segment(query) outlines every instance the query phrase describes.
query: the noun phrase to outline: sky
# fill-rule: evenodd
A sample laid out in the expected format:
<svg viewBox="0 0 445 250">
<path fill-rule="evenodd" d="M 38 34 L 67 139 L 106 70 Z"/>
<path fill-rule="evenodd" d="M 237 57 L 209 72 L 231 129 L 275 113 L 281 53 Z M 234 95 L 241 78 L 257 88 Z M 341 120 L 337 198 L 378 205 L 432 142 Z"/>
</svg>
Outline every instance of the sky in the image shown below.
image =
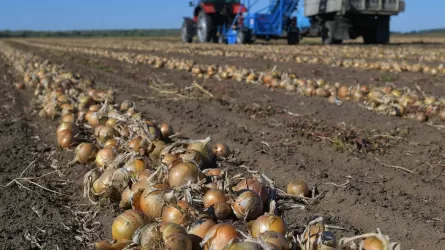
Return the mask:
<svg viewBox="0 0 445 250">
<path fill-rule="evenodd" d="M 179 28 L 182 23 L 182 17 L 191 15 L 193 9 L 188 6 L 188 0 L 0 0 L 0 30 L 47 30 L 51 31 L 60 30 L 120 29 L 142 29 L 165 28 Z M 403 32 L 422 29 L 445 28 L 445 0 L 406 0 L 406 11 L 391 19 L 391 30 Z M 269 0 L 259 0 L 253 10 L 266 6 Z"/>
</svg>

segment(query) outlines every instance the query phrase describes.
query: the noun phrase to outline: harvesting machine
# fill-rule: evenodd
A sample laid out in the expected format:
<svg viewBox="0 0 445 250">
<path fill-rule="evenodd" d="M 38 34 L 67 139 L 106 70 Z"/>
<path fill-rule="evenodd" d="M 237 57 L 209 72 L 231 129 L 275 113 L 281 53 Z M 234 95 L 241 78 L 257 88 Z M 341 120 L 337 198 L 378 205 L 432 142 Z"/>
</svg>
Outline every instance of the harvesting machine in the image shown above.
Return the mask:
<svg viewBox="0 0 445 250">
<path fill-rule="evenodd" d="M 196 0 L 190 3 L 190 6 L 194 7 L 193 18 L 184 18 L 181 35 L 184 42 L 192 42 L 194 35 L 197 34 L 199 42 L 216 42 L 232 44 L 240 44 L 251 43 L 256 39 L 262 39 L 266 40 L 273 39 L 287 38 L 288 44 L 297 44 L 303 36 L 321 37 L 322 43 L 327 44 L 339 44 L 348 39 L 355 39 L 361 36 L 366 44 L 389 43 L 390 33 L 390 17 L 396 15 L 405 10 L 405 0 L 304 0 L 304 6 L 299 6 L 299 0 L 270 0 L 270 4 L 258 11 L 251 12 L 252 7 L 257 4 L 259 0 L 212 0 Z"/>
</svg>

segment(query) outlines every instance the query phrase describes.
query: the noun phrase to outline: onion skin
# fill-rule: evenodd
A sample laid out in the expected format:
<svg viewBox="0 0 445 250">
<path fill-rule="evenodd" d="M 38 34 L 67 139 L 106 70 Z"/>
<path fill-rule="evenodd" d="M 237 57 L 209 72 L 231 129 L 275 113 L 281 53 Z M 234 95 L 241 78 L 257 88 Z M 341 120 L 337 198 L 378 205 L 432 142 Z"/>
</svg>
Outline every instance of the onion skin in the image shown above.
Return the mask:
<svg viewBox="0 0 445 250">
<path fill-rule="evenodd" d="M 210 228 L 206 235 L 204 240 L 205 242 L 204 246 L 204 250 L 219 250 L 224 248 L 227 244 L 229 242 L 233 239 L 237 238 L 241 238 L 241 236 L 238 232 L 235 227 L 229 224 L 217 224 Z"/>
<path fill-rule="evenodd" d="M 363 246 L 365 250 L 384 250 L 384 248 L 383 244 L 380 239 L 379 239 L 375 237 L 369 237 L 371 238 L 366 238 L 363 243 Z"/>
<path fill-rule="evenodd" d="M 242 219 L 249 220 L 253 220 L 259 217 L 263 212 L 263 203 L 261 198 L 258 194 L 254 192 L 249 190 L 245 190 L 236 198 L 235 202 L 232 203 L 232 207 L 233 211 L 237 218 Z"/>
<path fill-rule="evenodd" d="M 61 131 L 58 136 L 58 144 L 61 148 L 65 149 L 70 147 L 74 141 L 74 136 L 72 130 L 67 129 Z"/>
<path fill-rule="evenodd" d="M 122 214 L 117 217 L 114 221 L 112 227 L 112 235 L 113 239 L 118 240 L 131 240 L 134 233 L 137 229 L 145 224 L 144 217 L 143 213 L 135 210 L 127 210 Z"/>
<path fill-rule="evenodd" d="M 248 178 L 241 180 L 233 189 L 234 191 L 249 190 L 250 190 L 258 194 L 261 198 L 263 202 L 263 204 L 266 204 L 268 200 L 269 196 L 269 191 L 267 187 L 261 183 L 258 179 L 254 178 Z"/>
<path fill-rule="evenodd" d="M 218 203 L 222 202 L 226 202 L 227 200 L 225 192 L 223 190 L 215 189 L 209 189 L 204 195 L 202 199 L 203 203 L 205 208 L 208 208 Z"/>
<path fill-rule="evenodd" d="M 201 179 L 202 179 L 202 174 L 199 170 L 199 169 L 195 164 L 188 162 L 184 163 L 181 163 L 177 165 L 170 170 L 168 174 L 168 182 L 170 187 L 179 187 L 187 184 L 188 181 L 195 183 Z"/>
<path fill-rule="evenodd" d="M 299 180 L 298 179 L 290 182 L 287 187 L 287 193 L 293 195 L 305 197 L 309 197 L 310 195 L 310 191 L 308 186 L 306 182 L 301 180 Z"/>
<path fill-rule="evenodd" d="M 279 233 L 283 235 L 285 235 L 288 229 L 286 222 L 280 217 L 275 215 L 270 214 L 266 214 L 261 216 L 256 219 L 252 226 L 251 231 L 252 236 L 257 238 L 258 237 L 263 233 L 269 231 L 271 231 Z"/>
</svg>

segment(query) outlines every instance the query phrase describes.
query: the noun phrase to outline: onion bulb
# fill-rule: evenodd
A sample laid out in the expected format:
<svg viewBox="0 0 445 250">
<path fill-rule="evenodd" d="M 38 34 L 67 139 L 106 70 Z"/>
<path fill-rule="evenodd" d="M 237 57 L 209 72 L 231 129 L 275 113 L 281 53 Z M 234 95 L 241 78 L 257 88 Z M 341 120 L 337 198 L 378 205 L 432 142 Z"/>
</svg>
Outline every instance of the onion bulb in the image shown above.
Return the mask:
<svg viewBox="0 0 445 250">
<path fill-rule="evenodd" d="M 97 166 L 102 168 L 107 166 L 112 163 L 115 159 L 116 158 L 116 154 L 113 148 L 104 148 L 98 151 L 100 152 L 97 153 L 95 161 Z"/>
<path fill-rule="evenodd" d="M 133 235 L 137 229 L 145 224 L 144 217 L 143 213 L 132 209 L 126 211 L 115 219 L 112 225 L 112 235 L 113 239 L 118 240 L 131 240 Z"/>
<path fill-rule="evenodd" d="M 212 150 L 210 149 L 208 145 L 201 142 L 192 142 L 194 143 L 190 143 L 187 147 L 187 149 L 193 149 L 201 153 L 201 154 L 204 158 L 206 163 L 210 163 L 213 159 L 214 158 L 214 154 Z"/>
<path fill-rule="evenodd" d="M 74 136 L 72 130 L 66 129 L 67 130 L 62 130 L 58 135 L 58 144 L 61 148 L 65 149 L 70 147 L 72 144 L 74 140 Z"/>
<path fill-rule="evenodd" d="M 371 238 L 366 238 L 363 242 L 363 248 L 366 250 L 384 250 L 384 247 L 382 241 L 376 237 L 369 237 Z"/>
<path fill-rule="evenodd" d="M 162 238 L 164 242 L 165 246 L 165 249 L 172 250 L 192 250 L 192 242 L 184 228 L 174 223 L 166 223 L 168 224 L 161 225 Z"/>
<path fill-rule="evenodd" d="M 118 141 L 115 139 L 110 139 L 104 142 L 104 148 L 117 148 L 118 146 Z"/>
<path fill-rule="evenodd" d="M 198 246 L 201 241 L 202 241 L 209 230 L 212 227 L 217 224 L 212 220 L 208 219 L 203 219 L 205 220 L 199 220 L 193 223 L 189 228 L 188 233 L 194 245 Z"/>
<path fill-rule="evenodd" d="M 229 243 L 223 248 L 226 250 L 257 250 L 264 249 L 262 246 L 256 243 L 247 241 L 237 241 L 233 242 L 233 241 Z"/>
<path fill-rule="evenodd" d="M 175 198 L 173 193 L 166 190 L 154 190 L 149 188 L 144 190 L 140 202 L 140 206 L 145 215 L 153 219 L 161 217 L 163 208 L 167 205 L 166 201 L 169 203 L 175 203 Z"/>
<path fill-rule="evenodd" d="M 168 176 L 168 182 L 171 188 L 172 187 L 178 187 L 186 185 L 188 182 L 195 183 L 201 179 L 202 179 L 202 174 L 199 169 L 195 164 L 189 162 L 185 162 L 179 164 L 175 166 L 169 171 Z"/>
<path fill-rule="evenodd" d="M 122 240 L 118 241 L 115 243 L 111 243 L 108 241 L 105 240 L 100 242 L 95 243 L 95 249 L 100 250 L 120 250 L 124 249 L 133 242 L 130 240 Z"/>
<path fill-rule="evenodd" d="M 59 124 L 56 130 L 56 135 L 59 136 L 60 132 L 62 132 L 64 130 L 73 130 L 74 128 L 74 124 L 70 122 L 63 122 Z"/>
<path fill-rule="evenodd" d="M 227 201 L 227 199 L 226 195 L 224 191 L 219 189 L 209 189 L 204 195 L 202 199 L 204 207 L 207 208 L 208 208 L 218 203 Z"/>
<path fill-rule="evenodd" d="M 445 109 L 442 109 L 439 113 L 438 115 L 440 119 L 440 120 L 445 121 Z"/>
<path fill-rule="evenodd" d="M 79 162 L 80 163 L 85 164 L 93 160 L 96 156 L 97 149 L 96 148 L 92 143 L 82 143 L 78 145 L 75 150 L 75 162 Z"/>
<path fill-rule="evenodd" d="M 232 204 L 233 211 L 237 218 L 248 220 L 252 220 L 258 218 L 263 212 L 263 203 L 261 197 L 256 193 L 252 191 L 248 190 L 244 190 L 236 199 Z"/>
<path fill-rule="evenodd" d="M 250 190 L 258 194 L 261 198 L 264 204 L 266 204 L 268 200 L 269 196 L 269 192 L 268 188 L 264 185 L 256 178 L 246 178 L 237 183 L 239 184 L 237 184 L 233 189 L 234 191 L 249 190 Z"/>
<path fill-rule="evenodd" d="M 211 215 L 215 217 L 219 220 L 223 220 L 228 218 L 232 213 L 232 209 L 231 205 L 227 202 L 220 202 L 213 205 L 213 206 L 208 209 L 208 211 Z"/>
<path fill-rule="evenodd" d="M 292 195 L 305 197 L 309 197 L 310 195 L 310 191 L 308 186 L 306 182 L 305 181 L 297 179 L 290 182 L 287 187 L 287 193 Z"/>
<path fill-rule="evenodd" d="M 64 123 L 73 123 L 75 122 L 75 118 L 74 114 L 70 113 L 68 114 L 67 114 L 63 116 L 62 115 L 61 122 Z"/>
<path fill-rule="evenodd" d="M 177 202 L 177 207 L 170 205 L 163 208 L 161 219 L 161 222 L 166 223 L 175 223 L 182 226 L 186 226 L 189 224 L 190 220 L 191 219 L 189 214 L 188 213 L 189 208 L 190 210 L 190 205 L 185 201 L 181 200 Z"/>
<path fill-rule="evenodd" d="M 252 236 L 257 238 L 258 237 L 263 233 L 269 231 L 271 231 L 279 233 L 283 235 L 285 235 L 288 229 L 287 226 L 286 222 L 280 217 L 276 215 L 270 214 L 266 214 L 257 218 L 253 224 L 252 225 L 251 232 Z"/>
<path fill-rule="evenodd" d="M 116 132 L 113 127 L 108 126 L 104 125 L 101 125 L 97 127 L 95 131 L 95 135 L 97 139 L 100 143 L 105 143 L 107 140 L 112 139 L 113 139 L 116 133 Z"/>
<path fill-rule="evenodd" d="M 267 231 L 260 234 L 259 239 L 266 243 L 272 244 L 274 246 L 279 249 L 284 250 L 290 250 L 289 241 L 285 238 L 283 234 L 273 231 Z"/>
<path fill-rule="evenodd" d="M 161 131 L 162 138 L 167 139 L 172 135 L 174 134 L 173 128 L 168 124 L 164 123 L 162 125 L 161 123 L 160 129 L 160 133 Z"/>
<path fill-rule="evenodd" d="M 141 137 L 138 137 L 133 139 L 128 143 L 128 147 L 131 151 L 135 152 L 139 152 L 140 148 L 140 146 L 142 139 Z"/>
<path fill-rule="evenodd" d="M 137 173 L 142 171 L 142 170 L 146 169 L 146 165 L 144 160 L 142 159 L 132 159 L 126 163 L 123 167 L 125 169 L 129 172 Z"/>
<path fill-rule="evenodd" d="M 205 250 L 216 250 L 223 249 L 227 244 L 229 242 L 233 239 L 237 238 L 241 238 L 241 236 L 233 225 L 227 224 L 217 224 L 215 225 L 209 229 L 203 241 Z"/>
<path fill-rule="evenodd" d="M 337 94 L 340 99 L 344 99 L 348 97 L 349 97 L 350 93 L 350 91 L 348 87 L 344 85 L 343 85 L 338 88 L 338 92 Z"/>
<path fill-rule="evenodd" d="M 217 143 L 213 148 L 213 152 L 216 156 L 220 157 L 224 157 L 225 158 L 229 156 L 231 152 L 229 148 L 226 144 L 221 143 Z"/>
<path fill-rule="evenodd" d="M 92 186 L 95 194 L 98 195 L 102 194 L 106 192 L 112 188 L 116 189 L 116 191 L 123 191 L 128 185 L 129 178 L 128 173 L 125 169 L 119 168 L 121 169 L 109 169 L 104 172 L 98 179 L 94 181 Z"/>
</svg>

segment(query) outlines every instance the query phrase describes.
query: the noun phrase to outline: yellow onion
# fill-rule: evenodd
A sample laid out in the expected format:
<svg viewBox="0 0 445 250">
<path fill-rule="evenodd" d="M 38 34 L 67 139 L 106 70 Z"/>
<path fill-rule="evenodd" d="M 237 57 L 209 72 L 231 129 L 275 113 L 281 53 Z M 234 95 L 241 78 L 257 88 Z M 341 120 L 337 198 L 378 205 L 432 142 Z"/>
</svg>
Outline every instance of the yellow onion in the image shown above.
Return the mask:
<svg viewBox="0 0 445 250">
<path fill-rule="evenodd" d="M 234 191 L 249 190 L 250 190 L 258 194 L 261 198 L 264 204 L 266 204 L 268 200 L 269 196 L 269 192 L 268 188 L 264 185 L 256 178 L 246 178 L 237 183 L 239 184 L 232 188 Z"/>
<path fill-rule="evenodd" d="M 110 189 L 111 188 L 117 189 L 115 190 L 118 191 L 123 191 L 128 185 L 128 177 L 129 179 L 128 173 L 125 169 L 119 168 L 121 169 L 109 169 L 105 171 L 104 172 L 99 178 L 94 181 L 92 186 L 93 188 L 94 193 L 98 195 L 104 193 Z"/>
<path fill-rule="evenodd" d="M 66 129 L 67 130 L 62 130 L 58 135 L 58 144 L 60 147 L 65 149 L 70 147 L 74 141 L 74 136 L 72 130 Z"/>
<path fill-rule="evenodd" d="M 226 144 L 221 143 L 217 143 L 214 147 L 213 149 L 213 153 L 217 156 L 219 157 L 223 157 L 225 158 L 229 156 L 231 152 L 229 148 Z"/>
<path fill-rule="evenodd" d="M 190 220 L 191 219 L 189 213 L 188 215 L 188 211 L 191 207 L 186 201 L 180 200 L 177 203 L 177 207 L 170 205 L 166 207 L 165 206 L 162 212 L 161 221 L 161 222 L 166 223 L 175 223 L 182 226 L 186 226 L 189 224 Z M 177 209 L 180 208 L 181 210 Z"/>
<path fill-rule="evenodd" d="M 207 208 L 208 208 L 218 203 L 227 201 L 227 199 L 226 195 L 224 191 L 219 189 L 209 189 L 204 195 L 202 199 L 204 207 Z"/>
<path fill-rule="evenodd" d="M 75 161 L 80 163 L 85 164 L 93 160 L 96 156 L 97 149 L 96 148 L 92 143 L 82 143 L 78 145 L 75 150 Z"/>
<path fill-rule="evenodd" d="M 440 120 L 445 121 L 445 109 L 442 109 L 439 113 L 438 115 L 440 119 Z"/>
<path fill-rule="evenodd" d="M 216 250 L 223 249 L 227 244 L 229 242 L 233 239 L 237 238 L 241 238 L 241 236 L 233 225 L 227 224 L 216 224 L 209 229 L 203 241 L 204 245 L 204 250 Z"/>
<path fill-rule="evenodd" d="M 201 154 L 204 158 L 206 163 L 210 163 L 213 160 L 214 156 L 213 152 L 209 147 L 208 145 L 201 142 L 193 142 L 187 146 L 187 149 L 193 149 L 201 153 Z"/>
<path fill-rule="evenodd" d="M 115 139 L 110 139 L 104 142 L 104 148 L 117 148 L 118 146 L 118 141 Z"/>
<path fill-rule="evenodd" d="M 74 124 L 70 122 L 63 122 L 59 124 L 56 130 L 56 135 L 59 136 L 60 132 L 64 130 L 71 130 L 71 132 L 74 128 Z"/>
<path fill-rule="evenodd" d="M 308 186 L 306 182 L 302 180 L 297 179 L 290 182 L 287 187 L 287 193 L 293 195 L 305 197 L 309 197 L 310 195 L 310 191 Z"/>
<path fill-rule="evenodd" d="M 285 235 L 288 229 L 287 226 L 286 222 L 280 217 L 276 215 L 270 214 L 266 214 L 257 218 L 252 225 L 251 232 L 252 236 L 257 238 L 258 237 L 263 233 L 269 231 L 271 231 L 279 233 L 283 235 Z"/>
<path fill-rule="evenodd" d="M 112 235 L 113 239 L 118 240 L 131 240 L 133 235 L 137 229 L 145 224 L 144 218 L 144 214 L 138 211 L 132 209 L 126 211 L 115 219 L 112 225 Z"/>
<path fill-rule="evenodd" d="M 224 249 L 227 250 L 258 250 L 263 249 L 263 247 L 257 243 L 245 241 L 240 241 L 236 242 L 231 242 L 226 245 Z"/>
<path fill-rule="evenodd" d="M 343 85 L 338 88 L 338 92 L 337 94 L 340 99 L 344 99 L 348 97 L 349 97 L 350 93 L 349 87 L 348 87 L 344 85 Z"/>
<path fill-rule="evenodd" d="M 95 161 L 97 166 L 102 168 L 107 166 L 112 163 L 115 159 L 116 158 L 116 154 L 113 148 L 104 148 L 100 150 L 99 150 L 96 156 L 96 157 Z"/>
<path fill-rule="evenodd" d="M 129 172 L 133 172 L 135 173 L 140 172 L 145 169 L 146 169 L 146 165 L 144 160 L 142 159 L 132 159 L 126 163 L 123 167 L 125 169 Z"/>
<path fill-rule="evenodd" d="M 284 250 L 290 250 L 289 241 L 285 238 L 283 234 L 273 231 L 268 231 L 264 232 L 259 235 L 259 239 L 266 243 L 272 244 L 274 246 L 279 249 Z"/>
<path fill-rule="evenodd" d="M 161 123 L 160 130 L 161 134 L 163 138 L 167 139 L 168 138 L 172 135 L 174 134 L 173 128 L 168 124 L 164 123 L 162 125 Z"/>
<path fill-rule="evenodd" d="M 113 139 L 116 133 L 116 132 L 113 127 L 108 126 L 104 125 L 101 125 L 97 127 L 95 131 L 95 135 L 97 139 L 100 143 L 103 143 L 110 139 Z"/>
<path fill-rule="evenodd" d="M 161 234 L 159 225 L 154 223 L 152 223 L 144 226 L 137 230 L 133 236 L 133 241 L 140 246 L 141 250 L 145 250 L 158 249 L 163 246 L 162 234 Z"/>
<path fill-rule="evenodd" d="M 100 250 L 121 250 L 125 248 L 132 243 L 134 243 L 130 240 L 121 240 L 114 243 L 109 243 L 111 242 L 105 240 L 100 242 L 95 243 L 95 249 Z"/>
<path fill-rule="evenodd" d="M 194 245 L 198 246 L 202 241 L 209 230 L 212 227 L 217 224 L 212 220 L 208 219 L 202 219 L 204 220 L 199 220 L 195 222 L 189 227 L 188 234 L 189 234 L 193 244 Z"/>
<path fill-rule="evenodd" d="M 141 137 L 139 137 L 132 139 L 128 144 L 128 146 L 130 150 L 135 152 L 139 152 L 140 148 L 140 146 L 142 139 Z"/>
<path fill-rule="evenodd" d="M 256 193 L 250 190 L 244 190 L 236 199 L 232 204 L 233 211 L 237 218 L 248 220 L 252 220 L 258 218 L 263 212 L 263 203 L 261 197 Z"/>
<path fill-rule="evenodd" d="M 126 111 L 132 107 L 132 105 L 131 101 L 127 100 L 125 100 L 121 102 L 120 106 L 120 110 L 122 111 Z"/>
<path fill-rule="evenodd" d="M 166 166 L 170 166 L 174 161 L 178 159 L 178 156 L 175 154 L 165 154 L 167 155 L 163 155 L 162 158 L 161 162 L 165 164 Z"/>
<path fill-rule="evenodd" d="M 89 111 L 96 112 L 98 112 L 100 110 L 101 106 L 98 104 L 93 104 L 95 105 L 91 105 L 89 108 Z"/>
<path fill-rule="evenodd" d="M 162 224 L 160 229 L 162 233 L 162 238 L 164 242 L 165 246 L 165 249 L 172 250 L 192 250 L 192 242 L 184 228 L 174 223 L 167 223 L 163 225 Z"/>
<path fill-rule="evenodd" d="M 139 181 L 147 180 L 151 175 L 152 173 L 152 171 L 148 169 L 145 169 L 137 173 L 136 174 L 136 180 Z"/>
<path fill-rule="evenodd" d="M 183 162 L 191 162 L 197 165 L 200 169 L 203 168 L 204 164 L 204 160 L 202 155 L 198 151 L 190 149 L 187 149 L 186 152 L 183 153 L 178 155 L 179 158 L 182 159 Z"/>
<path fill-rule="evenodd" d="M 172 187 L 178 187 L 186 185 L 188 182 L 195 183 L 202 179 L 202 174 L 199 169 L 195 164 L 189 162 L 185 162 L 179 164 L 175 166 L 169 171 L 168 176 L 168 182 L 171 188 Z"/>
<path fill-rule="evenodd" d="M 141 202 L 140 206 L 145 215 L 153 219 L 161 217 L 164 206 L 168 206 L 166 202 L 174 203 L 175 198 L 172 193 L 166 190 L 154 190 L 150 188 L 146 188 L 142 194 L 140 202 Z"/>
<path fill-rule="evenodd" d="M 73 123 L 75 122 L 75 118 L 74 114 L 70 113 L 68 114 L 66 114 L 62 116 L 61 121 L 63 123 Z"/>
<path fill-rule="evenodd" d="M 108 119 L 105 124 L 107 126 L 115 128 L 113 127 L 115 127 L 117 123 L 116 119 L 112 118 L 108 118 Z"/>
<path fill-rule="evenodd" d="M 224 173 L 223 169 L 219 168 L 210 168 L 212 169 L 207 169 L 203 170 L 203 174 L 208 177 L 212 177 L 214 176 L 219 177 L 224 175 Z"/>
<path fill-rule="evenodd" d="M 156 158 L 159 157 L 163 148 L 165 148 L 166 144 L 166 143 L 160 140 L 155 140 L 152 145 L 153 147 L 150 153 L 150 157 L 151 156 Z"/>
<path fill-rule="evenodd" d="M 381 240 L 376 237 L 369 237 L 371 238 L 366 238 L 363 242 L 363 248 L 366 250 L 384 250 L 384 246 Z"/>
</svg>

